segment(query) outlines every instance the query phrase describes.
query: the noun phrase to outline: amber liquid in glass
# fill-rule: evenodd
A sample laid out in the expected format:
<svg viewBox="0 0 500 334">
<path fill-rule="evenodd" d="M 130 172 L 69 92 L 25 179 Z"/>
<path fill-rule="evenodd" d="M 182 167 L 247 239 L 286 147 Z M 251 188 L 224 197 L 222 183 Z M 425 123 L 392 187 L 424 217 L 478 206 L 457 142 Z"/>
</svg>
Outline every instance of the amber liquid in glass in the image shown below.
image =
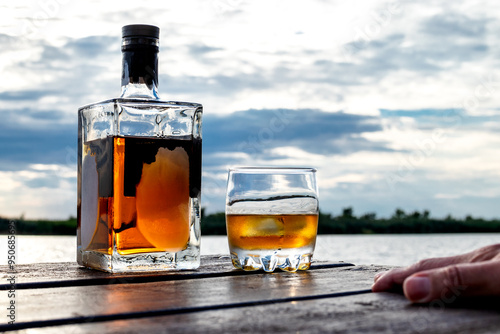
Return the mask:
<svg viewBox="0 0 500 334">
<path fill-rule="evenodd" d="M 318 215 L 314 214 L 294 215 L 242 215 L 228 214 L 226 217 L 228 236 L 230 247 L 234 247 L 246 250 L 258 250 L 291 249 L 309 246 L 314 246 L 316 238 L 318 222 Z"/>
<path fill-rule="evenodd" d="M 199 196 L 201 181 L 201 141 L 193 140 L 142 138 L 131 137 L 108 137 L 86 143 L 83 148 L 82 172 L 89 183 L 85 192 L 87 199 L 79 199 L 78 208 L 81 212 L 78 223 L 86 240 L 82 245 L 85 249 L 112 255 L 113 246 L 121 255 L 151 252 L 177 252 L 186 248 L 190 237 L 191 207 L 191 199 Z M 85 208 L 86 212 L 82 212 L 82 200 L 86 203 Z M 83 228 L 82 224 L 88 224 L 87 229 Z M 92 189 L 92 183 L 98 184 Z"/>
</svg>

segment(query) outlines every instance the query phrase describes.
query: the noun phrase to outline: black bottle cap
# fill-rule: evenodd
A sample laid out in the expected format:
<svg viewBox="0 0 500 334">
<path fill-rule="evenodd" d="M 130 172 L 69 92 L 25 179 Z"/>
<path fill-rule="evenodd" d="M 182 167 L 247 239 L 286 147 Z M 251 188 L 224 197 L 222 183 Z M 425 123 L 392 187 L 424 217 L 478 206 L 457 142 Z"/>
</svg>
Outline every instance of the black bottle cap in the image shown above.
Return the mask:
<svg viewBox="0 0 500 334">
<path fill-rule="evenodd" d="M 146 37 L 159 39 L 159 28 L 155 26 L 149 25 L 137 24 L 133 24 L 135 25 L 127 25 L 123 27 L 122 28 L 122 38 L 129 37 Z"/>
</svg>

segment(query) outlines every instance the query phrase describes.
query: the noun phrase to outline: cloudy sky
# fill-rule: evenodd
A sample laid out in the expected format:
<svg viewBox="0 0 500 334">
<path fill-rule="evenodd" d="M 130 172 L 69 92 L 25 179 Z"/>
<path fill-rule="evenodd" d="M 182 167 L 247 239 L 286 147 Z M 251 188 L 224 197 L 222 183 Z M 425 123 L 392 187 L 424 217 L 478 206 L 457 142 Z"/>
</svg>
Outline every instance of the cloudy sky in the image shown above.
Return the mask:
<svg viewBox="0 0 500 334">
<path fill-rule="evenodd" d="M 38 218 L 65 218 L 76 215 L 76 168 L 77 110 L 79 106 L 116 96 L 120 90 L 121 61 L 120 42 L 121 26 L 144 22 L 161 28 L 160 93 L 164 99 L 197 102 L 204 104 L 202 205 L 210 212 L 223 210 L 227 168 L 236 165 L 312 166 L 318 168 L 321 210 L 337 214 L 345 207 L 352 206 L 356 215 L 374 211 L 378 216 L 390 216 L 398 207 L 408 211 L 428 209 L 434 217 L 474 215 L 488 218 L 500 216 L 500 5 L 495 1 L 328 1 L 322 0 L 300 1 L 199 0 L 193 1 L 112 1 L 22 0 L 0 4 L 0 216 Z"/>
</svg>

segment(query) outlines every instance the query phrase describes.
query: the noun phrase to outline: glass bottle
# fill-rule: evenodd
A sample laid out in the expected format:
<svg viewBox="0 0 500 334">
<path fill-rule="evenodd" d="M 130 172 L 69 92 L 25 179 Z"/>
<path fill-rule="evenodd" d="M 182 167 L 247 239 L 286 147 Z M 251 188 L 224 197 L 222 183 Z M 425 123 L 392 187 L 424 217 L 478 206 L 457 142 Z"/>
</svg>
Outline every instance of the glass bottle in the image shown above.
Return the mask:
<svg viewBox="0 0 500 334">
<path fill-rule="evenodd" d="M 147 25 L 129 25 L 122 28 L 122 86 L 120 97 L 81 107 L 78 111 L 78 201 L 77 260 L 80 265 L 110 272 L 148 271 L 198 268 L 200 261 L 200 201 L 201 179 L 201 127 L 202 105 L 196 103 L 174 102 L 160 100 L 157 89 L 158 79 L 159 28 Z"/>
</svg>

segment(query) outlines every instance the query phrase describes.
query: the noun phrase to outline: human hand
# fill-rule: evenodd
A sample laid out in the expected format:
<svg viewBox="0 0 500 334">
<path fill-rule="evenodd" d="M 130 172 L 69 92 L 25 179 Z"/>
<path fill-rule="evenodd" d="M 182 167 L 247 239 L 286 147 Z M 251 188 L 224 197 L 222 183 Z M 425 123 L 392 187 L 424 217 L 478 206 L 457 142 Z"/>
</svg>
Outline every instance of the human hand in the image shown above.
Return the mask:
<svg viewBox="0 0 500 334">
<path fill-rule="evenodd" d="M 482 296 L 493 295 L 500 296 L 500 243 L 484 247 L 465 254 L 449 257 L 425 259 L 405 268 L 393 269 L 376 275 L 374 279 L 375 283 L 372 287 L 372 292 L 379 292 L 391 290 L 395 287 L 402 286 L 406 298 L 415 303 L 427 303 L 433 300 L 449 298 L 450 293 L 456 296 Z"/>
</svg>

